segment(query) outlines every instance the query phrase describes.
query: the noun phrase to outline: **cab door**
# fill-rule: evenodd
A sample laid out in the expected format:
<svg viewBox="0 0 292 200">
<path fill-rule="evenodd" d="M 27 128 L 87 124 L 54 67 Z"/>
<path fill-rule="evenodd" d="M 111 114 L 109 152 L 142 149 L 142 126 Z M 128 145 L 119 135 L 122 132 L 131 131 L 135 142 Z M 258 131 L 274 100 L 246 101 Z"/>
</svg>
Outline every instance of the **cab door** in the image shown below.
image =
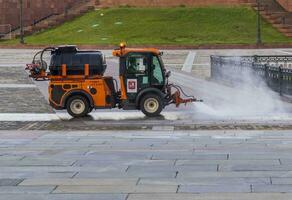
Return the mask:
<svg viewBox="0 0 292 200">
<path fill-rule="evenodd" d="M 154 55 L 151 57 L 151 61 L 150 78 L 150 82 L 151 86 L 156 88 L 160 89 L 160 90 L 164 88 L 165 84 L 165 70 L 163 62 L 160 56 Z"/>
<path fill-rule="evenodd" d="M 147 53 L 130 53 L 126 56 L 125 61 L 125 65 L 126 69 L 125 80 L 124 80 L 126 88 L 126 91 L 129 102 L 134 103 L 136 99 L 137 94 L 142 90 L 149 87 L 151 83 L 150 84 L 149 76 L 151 69 L 150 71 L 151 54 Z"/>
</svg>

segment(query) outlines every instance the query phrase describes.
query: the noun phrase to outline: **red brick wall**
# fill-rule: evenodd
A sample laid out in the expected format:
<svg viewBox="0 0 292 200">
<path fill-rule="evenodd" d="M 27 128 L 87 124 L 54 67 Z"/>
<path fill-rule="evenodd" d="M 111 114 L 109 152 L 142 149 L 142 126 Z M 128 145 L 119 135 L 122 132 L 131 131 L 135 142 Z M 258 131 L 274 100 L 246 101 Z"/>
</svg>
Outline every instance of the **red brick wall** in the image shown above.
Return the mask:
<svg viewBox="0 0 292 200">
<path fill-rule="evenodd" d="M 291 12 L 292 12 L 292 0 L 277 0 L 285 9 Z"/>
<path fill-rule="evenodd" d="M 66 7 L 74 5 L 74 4 L 82 2 L 81 0 L 23 0 L 24 16 L 24 23 L 25 25 L 29 25 L 35 21 L 33 20 L 38 20 L 53 13 L 63 13 Z M 19 0 L 0 0 L 0 24 L 10 24 L 14 27 L 19 26 Z"/>
<path fill-rule="evenodd" d="M 199 6 L 216 5 L 214 4 L 221 5 L 233 5 L 248 2 L 248 0 L 99 0 L 100 4 L 103 6 L 118 6 L 122 5 L 137 6 L 177 6 L 181 5 L 192 6 Z"/>
</svg>

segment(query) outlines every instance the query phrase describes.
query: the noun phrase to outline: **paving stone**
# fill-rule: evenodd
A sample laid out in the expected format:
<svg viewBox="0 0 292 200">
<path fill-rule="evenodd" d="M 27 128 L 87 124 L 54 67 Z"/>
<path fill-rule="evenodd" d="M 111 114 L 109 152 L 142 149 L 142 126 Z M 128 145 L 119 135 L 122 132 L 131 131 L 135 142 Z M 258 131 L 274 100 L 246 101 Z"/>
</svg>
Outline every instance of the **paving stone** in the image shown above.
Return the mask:
<svg viewBox="0 0 292 200">
<path fill-rule="evenodd" d="M 219 166 L 219 171 L 291 171 L 292 169 L 292 165 L 266 165 L 256 164 L 254 165 L 245 164 L 241 165 L 223 165 Z"/>
<path fill-rule="evenodd" d="M 292 178 L 288 178 L 278 177 L 272 177 L 271 180 L 272 184 L 276 184 L 274 185 L 278 184 L 282 185 L 283 184 L 287 184 L 292 185 Z"/>
<path fill-rule="evenodd" d="M 134 166 L 153 167 L 173 167 L 175 162 L 175 160 L 139 160 L 131 159 L 111 160 L 87 160 L 81 159 L 83 160 L 77 160 L 74 164 L 73 166 L 92 167 L 96 167 L 100 168 L 102 167 L 107 168 L 105 167 L 110 167 L 118 169 L 123 169 L 125 172 L 129 165 L 130 166 Z"/>
<path fill-rule="evenodd" d="M 52 109 L 37 88 L 20 88 L 22 89 L 14 88 L 0 88 L 1 104 L 0 109 L 0 113 L 53 113 Z"/>
<path fill-rule="evenodd" d="M 1 163 L 10 162 L 15 162 L 19 161 L 25 157 L 23 156 L 12 156 L 6 155 L 4 156 L 0 156 L 0 166 L 1 164 Z"/>
<path fill-rule="evenodd" d="M 218 165 L 216 164 L 199 164 L 195 165 L 183 166 L 185 165 L 177 166 L 173 167 L 179 171 L 179 172 L 186 171 L 191 171 L 189 172 L 196 171 L 218 171 Z"/>
<path fill-rule="evenodd" d="M 197 171 L 191 172 L 183 171 L 179 173 L 178 173 L 177 177 L 180 178 L 184 178 L 191 177 L 195 178 L 204 177 L 233 177 L 246 178 L 251 177 L 249 178 L 260 177 L 292 177 L 292 173 L 289 171 L 240 171 L 234 172 L 236 171 L 222 172 L 214 172 L 210 171 L 206 172 L 195 172 Z"/>
<path fill-rule="evenodd" d="M 26 171 L 22 172 L 21 170 L 14 172 L 1 172 L 0 170 L 0 179 L 17 179 L 34 178 L 72 178 L 78 172 L 32 172 Z"/>
<path fill-rule="evenodd" d="M 246 184 L 244 185 L 257 184 L 271 184 L 270 182 L 270 178 L 238 178 L 218 177 L 210 177 L 208 178 L 141 178 L 138 183 L 138 184 L 142 184 L 153 185 L 151 184 L 157 185 L 155 184 L 162 185 L 223 185 L 227 184 L 229 185 L 233 184 L 237 185 Z"/>
<path fill-rule="evenodd" d="M 162 166 L 156 167 L 139 167 L 141 166 L 136 167 L 130 166 L 128 170 L 126 171 L 126 175 L 132 177 L 170 177 L 168 178 L 175 177 L 177 174 L 177 169 L 173 168 L 174 167 L 168 168 L 166 168 Z"/>
<path fill-rule="evenodd" d="M 252 192 L 259 193 L 274 193 L 272 192 L 277 193 L 292 193 L 292 185 L 252 185 Z"/>
<path fill-rule="evenodd" d="M 88 159 L 83 158 L 78 160 L 74 163 L 74 166 L 83 166 L 85 167 L 90 166 L 94 166 L 98 167 L 103 166 L 114 166 L 118 168 L 127 168 L 128 165 L 135 164 L 136 157 L 132 159 L 128 157 L 124 159 L 108 159 L 104 160 L 104 158 Z M 147 164 L 146 159 L 145 161 L 145 165 L 148 165 Z M 157 165 L 164 165 L 161 163 Z M 167 163 L 165 163 L 165 165 L 170 165 Z M 140 163 L 143 163 L 141 161 L 140 159 Z M 148 164 L 149 165 L 151 165 L 151 161 L 150 164 Z M 153 164 L 154 165 L 155 165 L 154 161 Z M 137 165 L 139 165 L 138 163 Z M 141 165 L 143 164 L 139 164 Z M 174 161 L 173 162 L 174 164 Z"/>
<path fill-rule="evenodd" d="M 219 164 L 220 166 L 224 165 L 223 166 L 229 165 L 227 166 L 234 165 L 243 165 L 247 164 L 254 165 L 258 164 L 259 165 L 280 165 L 280 163 L 278 159 L 273 159 L 275 160 L 177 160 L 175 163 L 176 166 L 181 166 L 179 165 L 187 166 L 201 164 Z"/>
<path fill-rule="evenodd" d="M 23 181 L 23 179 L 0 179 L 0 187 L 3 186 L 15 186 L 19 184 L 19 183 Z"/>
<path fill-rule="evenodd" d="M 122 167 L 118 168 L 114 166 L 107 165 L 106 167 L 102 166 L 100 167 L 92 166 L 88 167 L 70 166 L 24 166 L 26 167 L 20 166 L 5 166 L 1 167 L 1 169 L 0 173 L 5 173 L 20 172 L 24 172 L 43 173 L 63 173 L 82 172 L 91 172 L 100 173 L 108 171 L 111 172 L 115 171 L 120 172 L 124 172 L 126 168 Z"/>
<path fill-rule="evenodd" d="M 113 178 L 111 177 L 118 178 L 139 178 L 139 176 L 129 176 L 124 172 L 122 172 L 118 170 L 108 170 L 110 171 L 98 172 L 80 172 L 75 175 L 74 178 L 82 179 L 95 178 L 93 179 L 100 178 Z"/>
<path fill-rule="evenodd" d="M 288 158 L 289 159 L 285 158 L 280 158 L 279 160 L 281 164 L 286 165 L 292 165 L 292 159 Z"/>
<path fill-rule="evenodd" d="M 106 151 L 108 152 L 103 151 L 97 152 L 93 152 L 84 156 L 85 160 L 87 156 L 91 156 L 95 158 L 96 159 L 103 160 L 107 160 L 124 159 L 150 159 L 152 155 L 152 153 L 147 151 L 145 152 L 139 152 L 139 150 L 135 150 L 137 151 L 120 152 L 122 151 Z"/>
<path fill-rule="evenodd" d="M 167 159 L 165 160 L 170 159 L 187 160 L 227 160 L 227 154 L 217 154 L 199 153 L 191 154 L 187 153 L 185 154 L 181 153 L 179 154 L 159 153 L 154 153 L 152 157 L 153 160 L 158 159 L 160 160 Z"/>
<path fill-rule="evenodd" d="M 249 152 L 247 153 L 232 153 L 229 155 L 229 159 L 232 160 L 264 160 L 279 159 L 284 156 L 283 154 L 279 153 L 275 154 L 271 153 L 262 153 L 260 154 L 256 152 Z M 289 158 L 289 155 L 287 155 L 287 158 Z"/>
<path fill-rule="evenodd" d="M 1 186 L 0 189 L 0 194 L 8 194 L 27 193 L 47 193 L 47 194 L 51 192 L 55 189 L 55 186 Z"/>
<path fill-rule="evenodd" d="M 134 179 L 117 179 L 113 178 L 109 179 L 81 179 L 75 178 L 73 179 L 27 179 L 20 183 L 19 185 L 33 186 L 44 185 L 57 185 L 61 186 L 64 185 L 69 186 L 73 185 L 82 186 L 93 186 L 120 185 L 130 185 L 135 186 L 138 181 L 138 178 Z"/>
<path fill-rule="evenodd" d="M 25 72 L 24 67 L 0 67 L 0 84 L 32 84 L 32 82 L 29 78 L 27 73 Z"/>
<path fill-rule="evenodd" d="M 174 177 L 178 174 L 177 173 L 176 171 L 170 171 L 159 170 L 155 171 L 145 171 L 147 172 L 139 171 L 131 171 L 126 173 L 125 175 L 128 177 L 141 177 L 139 178 L 146 177 L 157 177 L 166 178 L 164 177 L 169 178 Z"/>
<path fill-rule="evenodd" d="M 137 167 L 139 166 L 150 167 L 157 167 L 161 166 L 170 167 L 174 166 L 175 162 L 175 160 L 130 160 L 125 163 L 129 166 Z M 119 162 L 121 162 L 120 160 Z"/>
<path fill-rule="evenodd" d="M 159 193 L 155 194 L 130 194 L 127 200 L 148 200 L 152 199 L 159 200 L 256 200 L 291 200 L 292 198 L 292 194 L 288 194 L 278 193 L 280 194 L 272 193 L 265 194 L 257 193 L 220 193 L 220 195 L 217 193 L 208 193 L 196 194 L 186 193 L 166 194 L 162 194 Z"/>
<path fill-rule="evenodd" d="M 69 166 L 71 165 L 76 161 L 72 160 L 57 160 L 46 158 L 23 158 L 25 159 L 14 161 L 4 161 L 0 163 L 0 166 Z"/>
<path fill-rule="evenodd" d="M 135 186 L 131 185 L 115 185 L 113 186 L 58 186 L 54 192 L 55 193 L 176 193 L 177 189 L 177 186 L 173 186 L 167 185 L 168 186 L 161 185 L 157 185 L 153 186 L 149 185 L 139 185 Z"/>
<path fill-rule="evenodd" d="M 178 190 L 179 194 L 180 192 L 185 193 L 225 193 L 230 193 L 234 192 L 245 193 L 251 192 L 251 188 L 249 184 L 235 185 L 230 185 L 226 184 L 224 185 L 181 185 Z"/>
<path fill-rule="evenodd" d="M 0 199 L 1 200 L 8 200 L 6 199 L 13 200 L 126 200 L 126 194 L 1 194 Z"/>
</svg>

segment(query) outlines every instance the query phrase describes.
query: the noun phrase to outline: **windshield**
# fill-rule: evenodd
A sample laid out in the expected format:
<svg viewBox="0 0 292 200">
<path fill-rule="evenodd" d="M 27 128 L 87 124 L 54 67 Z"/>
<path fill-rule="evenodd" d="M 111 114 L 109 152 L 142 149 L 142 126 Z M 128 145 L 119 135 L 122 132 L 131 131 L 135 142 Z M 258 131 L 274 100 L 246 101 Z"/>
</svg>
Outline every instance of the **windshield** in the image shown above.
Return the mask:
<svg viewBox="0 0 292 200">
<path fill-rule="evenodd" d="M 152 67 L 153 65 L 152 72 L 152 84 L 157 85 L 162 85 L 164 82 L 164 73 L 165 73 L 163 69 L 163 65 L 162 62 L 161 57 L 157 56 L 154 56 L 152 62 Z"/>
<path fill-rule="evenodd" d="M 166 69 L 165 69 L 163 61 L 161 56 L 159 54 L 158 58 L 161 66 L 162 71 L 165 72 Z"/>
</svg>

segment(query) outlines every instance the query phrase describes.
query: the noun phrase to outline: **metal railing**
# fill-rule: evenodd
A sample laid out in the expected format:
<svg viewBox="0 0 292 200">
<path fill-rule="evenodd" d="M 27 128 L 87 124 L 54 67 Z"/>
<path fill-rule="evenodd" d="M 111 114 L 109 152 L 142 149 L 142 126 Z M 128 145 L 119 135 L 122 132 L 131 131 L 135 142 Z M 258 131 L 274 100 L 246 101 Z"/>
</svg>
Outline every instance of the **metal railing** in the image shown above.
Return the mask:
<svg viewBox="0 0 292 200">
<path fill-rule="evenodd" d="M 292 13 L 287 10 L 284 8 L 282 6 L 277 0 L 256 0 L 256 2 L 258 2 L 261 8 L 262 8 L 269 13 L 276 16 L 275 19 L 277 19 L 279 24 L 286 25 L 287 27 L 292 26 Z"/>
<path fill-rule="evenodd" d="M 292 95 L 292 56 L 244 56 L 240 57 L 222 56 L 211 56 L 211 79 L 217 81 L 223 81 L 233 85 L 236 84 L 240 84 L 242 80 L 243 74 L 248 71 L 254 75 L 260 77 L 259 79 L 265 81 L 267 85 L 273 90 L 277 92 L 281 95 Z"/>
<path fill-rule="evenodd" d="M 41 23 L 46 20 L 54 16 L 57 16 L 63 14 L 66 16 L 67 15 L 71 12 L 72 9 L 74 9 L 79 6 L 86 3 L 90 2 L 90 0 L 79 0 L 75 2 L 64 7 L 64 8 L 63 12 L 52 12 L 48 14 L 43 16 L 43 17 L 33 19 L 31 22 L 25 25 L 26 27 L 29 26 L 35 26 L 40 23 Z M 4 33 L 2 33 L 2 37 L 0 34 L 0 38 L 6 36 L 8 34 L 12 35 L 11 33 L 20 29 L 20 27 L 19 25 L 15 26 L 9 25 L 12 27 L 9 30 Z"/>
</svg>

